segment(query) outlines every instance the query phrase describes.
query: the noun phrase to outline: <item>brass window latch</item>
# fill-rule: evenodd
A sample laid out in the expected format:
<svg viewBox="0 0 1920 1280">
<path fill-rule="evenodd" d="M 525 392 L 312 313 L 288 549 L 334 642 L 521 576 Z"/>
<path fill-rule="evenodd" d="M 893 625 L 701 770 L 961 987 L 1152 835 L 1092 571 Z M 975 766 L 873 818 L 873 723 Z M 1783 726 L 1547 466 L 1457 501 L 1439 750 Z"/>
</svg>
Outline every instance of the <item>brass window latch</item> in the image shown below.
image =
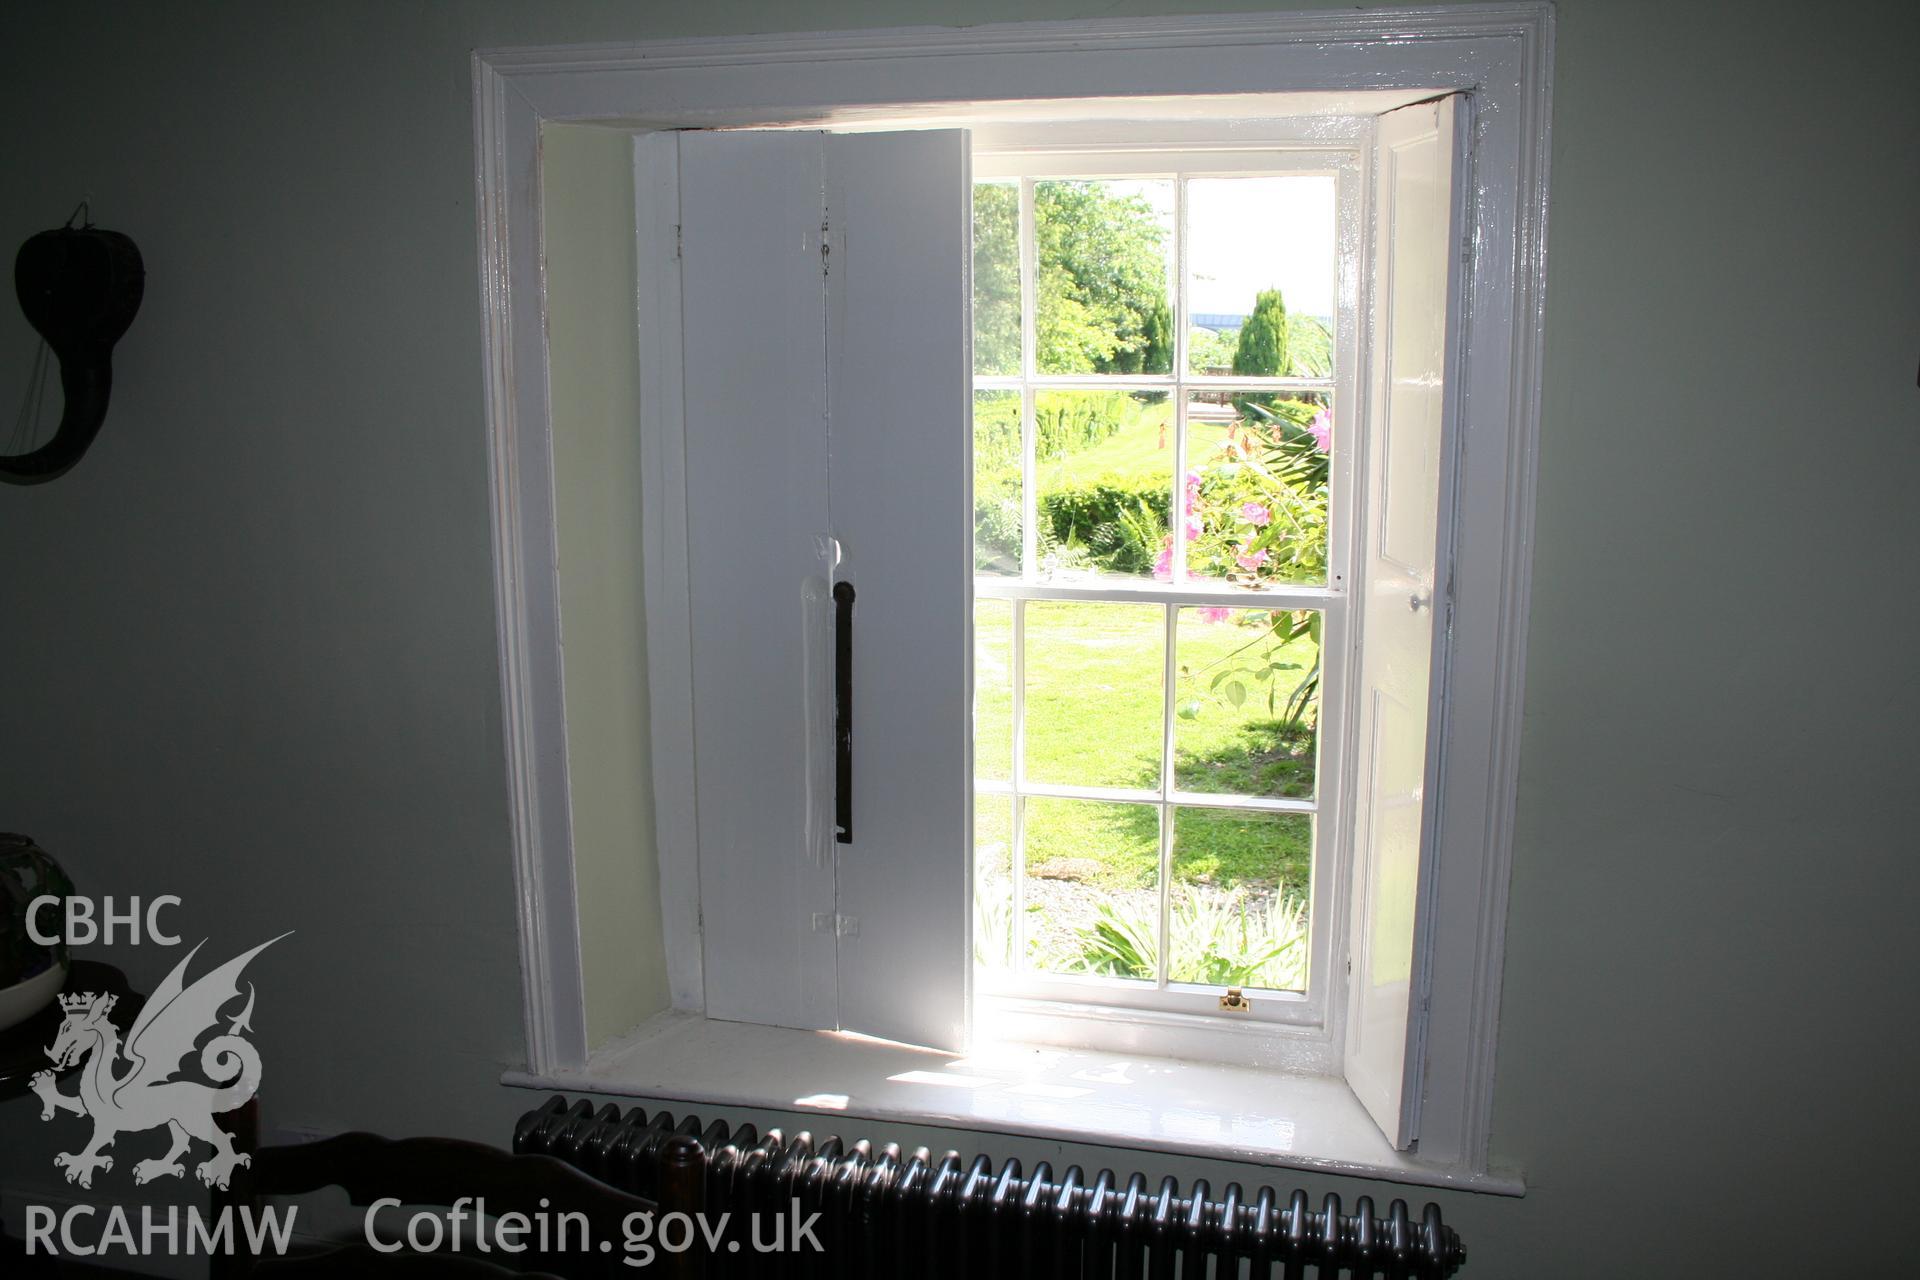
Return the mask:
<svg viewBox="0 0 1920 1280">
<path fill-rule="evenodd" d="M 1225 994 L 1219 998 L 1219 1005 L 1222 1010 L 1238 1012 L 1247 1012 L 1251 1010 L 1252 1004 L 1239 987 L 1230 987 Z"/>
</svg>

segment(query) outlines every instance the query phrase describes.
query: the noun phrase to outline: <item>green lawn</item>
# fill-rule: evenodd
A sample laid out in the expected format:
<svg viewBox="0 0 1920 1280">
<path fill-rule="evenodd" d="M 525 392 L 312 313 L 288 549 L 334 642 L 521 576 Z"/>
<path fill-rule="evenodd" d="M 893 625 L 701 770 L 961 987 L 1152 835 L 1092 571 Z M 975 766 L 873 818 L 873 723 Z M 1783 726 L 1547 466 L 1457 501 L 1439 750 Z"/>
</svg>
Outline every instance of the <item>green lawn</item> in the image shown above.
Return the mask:
<svg viewBox="0 0 1920 1280">
<path fill-rule="evenodd" d="M 1126 422 L 1117 432 L 1097 444 L 1038 464 L 1036 477 L 1041 493 L 1070 483 L 1086 483 L 1107 475 L 1138 476 L 1164 474 L 1171 485 L 1174 454 L 1174 418 L 1171 402 L 1163 398 L 1153 402 L 1131 401 L 1126 410 Z M 1188 462 L 1191 468 L 1213 459 L 1227 435 L 1227 422 L 1189 421 Z M 1044 395 L 1066 399 L 1089 393 L 1055 392 Z M 1112 393 L 1090 393 L 1108 398 Z"/>
<path fill-rule="evenodd" d="M 1026 762 L 1029 779 L 1063 784 L 1157 789 L 1161 779 L 1165 613 L 1156 605 L 1038 601 L 1027 605 Z M 1266 684 L 1252 682 L 1239 708 L 1208 692 L 1215 672 L 1265 653 L 1264 628 L 1239 621 L 1266 619 L 1264 611 L 1240 611 L 1226 621 L 1206 622 L 1196 610 L 1182 610 L 1177 643 L 1178 700 L 1199 707 L 1192 719 L 1175 717 L 1174 768 L 1178 788 L 1230 795 L 1309 797 L 1313 791 L 1314 745 L 1311 731 L 1286 726 L 1268 712 Z M 1055 799 L 1030 800 L 1026 820 L 1027 865 L 1118 888 L 1150 886 L 1157 876 L 1158 816 L 1154 806 Z M 1286 888 L 1304 894 L 1310 865 L 1311 821 L 1305 817 L 1190 807 L 1175 815 L 1175 877 L 1180 881 Z M 1010 777 L 1012 727 L 1011 604 L 983 599 L 976 607 L 976 773 L 984 779 Z M 1281 706 L 1313 658 L 1308 644 L 1300 640 L 1273 656 L 1292 666 L 1276 675 L 1276 704 Z M 1006 801 L 983 796 L 977 823 L 982 846 L 1010 835 L 1011 817 Z"/>
</svg>

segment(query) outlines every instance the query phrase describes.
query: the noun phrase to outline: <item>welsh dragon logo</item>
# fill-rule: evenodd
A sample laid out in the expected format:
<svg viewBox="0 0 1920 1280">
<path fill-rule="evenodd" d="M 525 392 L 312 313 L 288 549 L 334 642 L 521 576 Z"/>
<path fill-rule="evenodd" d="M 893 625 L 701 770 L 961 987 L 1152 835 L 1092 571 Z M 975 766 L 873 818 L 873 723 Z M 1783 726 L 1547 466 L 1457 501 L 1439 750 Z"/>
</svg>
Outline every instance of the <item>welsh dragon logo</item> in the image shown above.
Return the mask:
<svg viewBox="0 0 1920 1280">
<path fill-rule="evenodd" d="M 68 1181 L 90 1188 L 95 1169 L 110 1171 L 114 1160 L 104 1152 L 119 1135 L 167 1126 L 172 1144 L 163 1156 L 138 1162 L 132 1171 L 135 1184 L 184 1175 L 182 1160 L 196 1139 L 210 1144 L 215 1152 L 194 1170 L 201 1183 L 225 1189 L 235 1167 L 251 1164 L 249 1155 L 235 1152 L 230 1137 L 212 1119 L 251 1100 L 262 1078 L 259 1053 L 240 1033 L 249 1031 L 255 995 L 249 982 L 245 1007 L 230 1019 L 226 1033 L 213 1036 L 200 1050 L 200 1072 L 219 1085 L 175 1078 L 205 1032 L 216 1029 L 222 1007 L 239 996 L 238 979 L 248 962 L 278 939 L 274 937 L 185 986 L 186 969 L 205 941 L 195 946 L 158 987 L 130 1029 L 124 1047 L 109 1016 L 117 997 L 84 993 L 60 997 L 65 1018 L 48 1055 L 61 1071 L 88 1057 L 75 1096 L 59 1093 L 53 1070 L 36 1073 L 30 1085 L 43 1102 L 43 1121 L 62 1111 L 92 1117 L 95 1131 L 83 1150 L 53 1157 Z"/>
</svg>

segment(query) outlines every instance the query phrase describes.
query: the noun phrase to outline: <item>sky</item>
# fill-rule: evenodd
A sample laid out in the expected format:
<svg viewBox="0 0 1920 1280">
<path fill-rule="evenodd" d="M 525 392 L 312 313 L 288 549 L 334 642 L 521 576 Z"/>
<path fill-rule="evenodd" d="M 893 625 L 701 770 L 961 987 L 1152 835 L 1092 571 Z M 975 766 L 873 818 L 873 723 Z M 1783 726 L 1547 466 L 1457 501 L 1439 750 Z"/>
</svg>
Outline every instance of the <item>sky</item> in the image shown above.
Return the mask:
<svg viewBox="0 0 1920 1280">
<path fill-rule="evenodd" d="M 1190 310 L 1195 313 L 1249 313 L 1260 289 L 1280 287 L 1289 310 L 1329 318 L 1334 312 L 1336 246 L 1333 177 L 1299 176 L 1190 179 L 1188 189 Z M 1160 212 L 1170 227 L 1172 220 L 1172 184 L 1167 181 L 1117 181 L 1115 188 L 1136 191 Z"/>
</svg>

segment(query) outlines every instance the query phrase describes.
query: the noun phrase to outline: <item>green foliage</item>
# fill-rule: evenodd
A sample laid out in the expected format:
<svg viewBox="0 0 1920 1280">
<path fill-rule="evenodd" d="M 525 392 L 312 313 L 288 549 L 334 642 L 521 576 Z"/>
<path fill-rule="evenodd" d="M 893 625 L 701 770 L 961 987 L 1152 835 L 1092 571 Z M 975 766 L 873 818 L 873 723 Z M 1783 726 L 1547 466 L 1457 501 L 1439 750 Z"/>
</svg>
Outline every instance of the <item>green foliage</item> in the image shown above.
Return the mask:
<svg viewBox="0 0 1920 1280">
<path fill-rule="evenodd" d="M 1062 480 L 1058 478 L 1045 485 L 1036 499 L 1039 542 L 1046 553 L 1084 567 L 1118 573 L 1141 573 L 1149 570 L 1166 535 L 1170 496 L 1164 475 L 1108 473 Z M 1045 392 L 1035 396 L 1035 460 L 1040 464 L 1072 460 L 1139 423 L 1144 400 L 1128 393 Z"/>
<path fill-rule="evenodd" d="M 974 369 L 980 374 L 1011 374 L 1020 371 L 1020 293 L 1018 247 L 1018 187 L 1007 183 L 978 183 L 973 190 L 973 263 Z"/>
<path fill-rule="evenodd" d="M 997 881 L 977 871 L 974 884 L 974 959 L 976 964 L 996 968 L 1011 967 L 1014 955 L 1014 938 L 1012 900 L 1003 879 Z"/>
<path fill-rule="evenodd" d="M 1238 333 L 1230 363 L 1233 374 L 1243 376 L 1328 377 L 1332 370 L 1332 335 L 1325 324 L 1313 316 L 1287 312 L 1280 290 L 1263 290 L 1257 295 L 1254 312 Z"/>
<path fill-rule="evenodd" d="M 1020 397 L 1014 393 L 987 392 L 975 395 L 973 410 L 973 456 L 976 473 L 1012 470 L 1017 485 L 1021 458 Z"/>
<path fill-rule="evenodd" d="M 1328 540 L 1331 418 L 1312 401 L 1265 395 L 1236 401 L 1243 415 L 1223 445 L 1221 458 L 1195 472 L 1188 482 L 1189 519 L 1198 519 L 1198 533 L 1190 540 L 1190 563 L 1203 575 L 1246 586 L 1288 581 L 1324 581 Z M 1183 718 L 1196 719 L 1208 702 L 1238 709 L 1251 697 L 1263 698 L 1269 715 L 1292 727 L 1316 716 L 1321 673 L 1319 612 L 1271 611 L 1260 635 L 1201 672 L 1183 671 L 1183 677 L 1206 687 L 1186 692 L 1179 710 Z M 1311 642 L 1313 659 L 1304 670 L 1287 648 L 1304 639 Z"/>
<path fill-rule="evenodd" d="M 1251 908 L 1239 893 L 1219 897 L 1188 892 L 1175 895 L 1170 904 L 1169 977 L 1171 981 L 1300 991 L 1305 988 L 1307 939 L 1305 902 L 1288 895 Z M 1151 902 L 1110 901 L 1101 903 L 1097 920 L 1076 939 L 1076 952 L 1061 968 L 1150 981 L 1156 976 L 1159 957 L 1157 910 Z"/>
<path fill-rule="evenodd" d="M 1308 427 L 1322 412 L 1320 406 L 1306 400 L 1285 400 L 1271 413 L 1254 406 L 1249 413 L 1266 419 L 1264 434 L 1256 435 L 1249 431 L 1248 436 L 1261 442 L 1266 451 L 1259 461 L 1263 473 L 1272 483 L 1289 487 L 1303 494 L 1323 501 L 1330 476 L 1330 454 Z M 1327 416 L 1327 429 L 1331 430 L 1331 417 Z"/>
<path fill-rule="evenodd" d="M 1161 298 L 1154 306 L 1148 318 L 1143 366 L 1143 372 L 1158 374 L 1171 373 L 1173 354 L 1173 317 L 1165 299 Z"/>
<path fill-rule="evenodd" d="M 1218 331 L 1196 326 L 1190 328 L 1188 338 L 1189 365 L 1192 371 L 1230 373 L 1237 342 L 1237 331 Z"/>
<path fill-rule="evenodd" d="M 1290 377 L 1330 377 L 1332 372 L 1332 336 L 1325 323 L 1314 317 L 1296 313 L 1288 316 L 1287 347 L 1287 370 Z"/>
<path fill-rule="evenodd" d="M 1035 183 L 1036 283 L 1036 339 L 1038 368 L 1047 373 L 1139 373 L 1148 367 L 1149 332 L 1155 311 L 1166 306 L 1164 226 L 1150 204 L 1138 195 L 1115 193 L 1110 184 L 1092 181 L 1055 180 Z"/>
<path fill-rule="evenodd" d="M 1165 481 L 1157 477 L 1112 477 L 1052 489 L 1040 495 L 1038 516 L 1042 541 L 1048 545 L 1084 549 L 1100 569 L 1121 573 L 1143 573 L 1149 571 L 1167 534 L 1170 497 Z"/>
<path fill-rule="evenodd" d="M 1238 710 L 1251 697 L 1263 697 L 1268 716 L 1276 721 L 1283 740 L 1304 732 L 1310 718 L 1316 718 L 1321 677 L 1321 612 L 1274 610 L 1254 630 L 1254 635 L 1231 653 L 1197 669 L 1184 664 L 1180 671 L 1184 695 L 1176 710 L 1182 719 L 1195 720 L 1202 715 L 1206 699 Z M 1311 641 L 1312 662 L 1304 667 L 1288 648 L 1303 638 Z"/>
<path fill-rule="evenodd" d="M 1189 541 L 1189 564 L 1199 574 L 1246 587 L 1276 582 L 1316 582 L 1324 580 L 1329 519 L 1324 454 L 1303 461 L 1292 442 L 1262 444 L 1270 438 L 1265 434 L 1236 439 L 1224 460 L 1201 468 L 1193 506 L 1201 531 Z M 1265 523 L 1255 524 L 1246 514 L 1249 503 L 1266 513 Z M 1289 424 L 1276 430 L 1306 434 Z"/>
<path fill-rule="evenodd" d="M 1051 482 L 1038 499 L 1038 541 L 1052 558 L 1114 572 L 1143 572 L 1150 567 L 1166 535 L 1169 498 L 1164 477 L 1100 474 L 1084 479 Z M 1018 569 L 1021 543 L 1021 447 L 1018 396 L 985 394 L 976 397 L 974 415 L 976 569 L 991 572 L 1012 572 Z M 1070 462 L 1139 423 L 1145 405 L 1141 397 L 1127 393 L 1041 392 L 1035 398 L 1035 451 L 1038 464 Z"/>
<path fill-rule="evenodd" d="M 1133 420 L 1138 411 L 1138 402 L 1128 393 L 1041 392 L 1035 396 L 1035 443 L 1036 461 L 1044 464 L 1090 448 L 1116 435 Z"/>
<path fill-rule="evenodd" d="M 975 396 L 973 415 L 975 471 L 975 563 L 976 571 L 1006 574 L 1018 573 L 1022 546 L 1021 451 L 1020 400 L 1018 394 L 986 393 Z"/>
<path fill-rule="evenodd" d="M 977 572 L 1007 575 L 1018 575 L 1022 552 L 1021 520 L 1022 508 L 1016 474 L 1014 488 L 1001 486 L 991 490 L 976 489 L 974 500 L 975 512 L 975 568 Z"/>
<path fill-rule="evenodd" d="M 27 930 L 27 912 L 30 903 L 39 896 L 52 895 L 63 899 L 74 895 L 74 885 L 61 866 L 27 836 L 0 832 L 0 988 L 24 980 L 68 959 L 65 941 L 49 948 L 33 941 Z M 49 922 L 43 914 L 42 924 Z"/>
<path fill-rule="evenodd" d="M 1259 291 L 1252 314 L 1240 331 L 1232 363 L 1232 373 L 1237 376 L 1281 376 L 1290 368 L 1287 352 L 1288 336 L 1288 318 L 1281 292 L 1274 289 Z"/>
</svg>

